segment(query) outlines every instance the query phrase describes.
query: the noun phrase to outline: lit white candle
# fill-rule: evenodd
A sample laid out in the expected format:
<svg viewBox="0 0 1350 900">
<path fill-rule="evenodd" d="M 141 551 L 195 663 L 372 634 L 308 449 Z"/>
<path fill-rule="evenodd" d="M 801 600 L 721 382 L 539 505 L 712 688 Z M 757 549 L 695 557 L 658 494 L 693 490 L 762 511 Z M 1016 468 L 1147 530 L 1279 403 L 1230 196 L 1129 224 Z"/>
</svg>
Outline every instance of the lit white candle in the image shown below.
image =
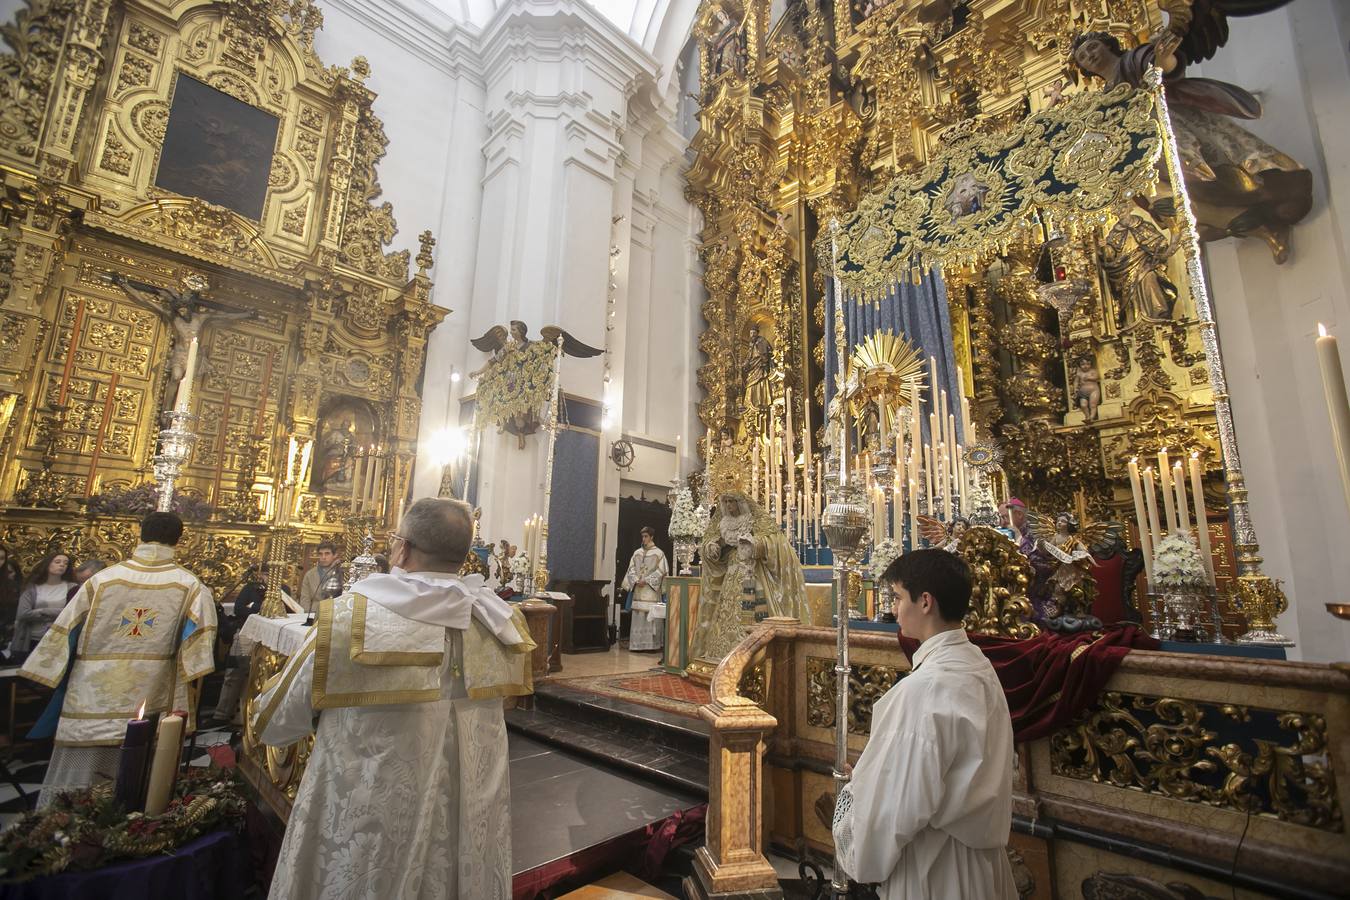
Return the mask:
<svg viewBox="0 0 1350 900">
<path fill-rule="evenodd" d="M 681 436 L 677 434 L 675 438 L 674 457 L 674 465 L 673 480 L 679 482 L 681 478 Z"/>
<path fill-rule="evenodd" d="M 926 492 L 926 507 L 929 515 L 935 515 L 937 510 L 934 500 L 933 456 L 931 443 L 924 445 L 924 476 Z"/>
<path fill-rule="evenodd" d="M 1165 528 L 1170 532 L 1178 528 L 1175 503 L 1170 474 L 1171 470 L 1169 455 L 1166 447 L 1158 452 L 1158 470 L 1159 484 L 1163 497 L 1164 508 L 1166 515 Z"/>
<path fill-rule="evenodd" d="M 1136 525 L 1139 538 L 1139 548 L 1143 556 L 1144 569 L 1149 590 L 1153 589 L 1152 562 L 1152 542 L 1143 497 L 1140 474 L 1136 458 L 1132 458 L 1128 464 L 1129 477 L 1136 518 Z"/>
<path fill-rule="evenodd" d="M 916 548 L 916 536 L 915 526 L 919 512 L 918 495 L 918 485 L 917 480 L 911 479 L 909 483 L 909 494 L 910 530 L 908 546 L 911 551 Z"/>
<path fill-rule="evenodd" d="M 1316 341 L 1316 351 L 1319 363 L 1331 426 L 1333 446 L 1337 461 L 1346 503 L 1350 508 L 1350 400 L 1339 354 L 1337 338 L 1329 334 L 1323 324 L 1318 323 L 1319 336 Z"/>
<path fill-rule="evenodd" d="M 1189 462 L 1189 471 L 1192 495 L 1194 499 L 1195 509 L 1197 539 L 1201 557 L 1210 585 L 1215 587 L 1216 581 L 1203 490 L 1203 482 L 1201 466 L 1198 452 L 1192 452 Z"/>
</svg>

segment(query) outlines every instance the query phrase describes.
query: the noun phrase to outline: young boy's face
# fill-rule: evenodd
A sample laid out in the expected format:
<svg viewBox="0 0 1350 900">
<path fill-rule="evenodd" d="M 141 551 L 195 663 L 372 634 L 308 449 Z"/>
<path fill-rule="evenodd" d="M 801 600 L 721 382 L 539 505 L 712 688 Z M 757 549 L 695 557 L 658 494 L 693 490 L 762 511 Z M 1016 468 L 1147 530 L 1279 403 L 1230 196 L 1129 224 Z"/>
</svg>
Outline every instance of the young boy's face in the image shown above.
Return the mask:
<svg viewBox="0 0 1350 900">
<path fill-rule="evenodd" d="M 895 582 L 889 585 L 894 598 L 893 608 L 901 633 L 911 635 L 915 633 L 923 615 L 921 604 L 915 602 L 909 593 L 900 582 Z"/>
</svg>

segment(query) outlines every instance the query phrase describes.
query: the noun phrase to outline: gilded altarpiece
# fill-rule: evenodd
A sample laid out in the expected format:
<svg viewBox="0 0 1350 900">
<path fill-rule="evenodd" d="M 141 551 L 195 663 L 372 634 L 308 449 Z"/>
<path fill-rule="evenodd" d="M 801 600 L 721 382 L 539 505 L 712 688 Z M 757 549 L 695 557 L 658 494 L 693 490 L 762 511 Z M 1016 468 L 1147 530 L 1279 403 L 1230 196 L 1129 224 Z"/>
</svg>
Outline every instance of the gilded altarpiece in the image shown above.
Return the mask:
<svg viewBox="0 0 1350 900">
<path fill-rule="evenodd" d="M 810 423 L 808 452 L 819 453 L 824 440 L 825 362 L 832 330 L 825 321 L 830 227 L 898 175 L 919 170 L 938 149 L 959 141 L 1006 132 L 1028 116 L 1080 90 L 1096 90 L 1075 67 L 1068 51 L 1075 35 L 1099 29 L 1138 43 L 1164 24 L 1161 3 L 1101 4 L 1069 0 L 921 3 L 914 0 L 820 4 L 789 2 L 774 20 L 769 0 L 707 0 L 694 26 L 700 49 L 700 123 L 688 191 L 706 219 L 701 248 L 705 286 L 701 417 L 712 432 L 741 438 L 765 432 L 747 405 L 743 371 L 753 351 L 751 327 L 771 340 L 775 365 L 773 397 L 779 417 L 791 389 L 792 421 Z M 955 359 L 965 374 L 979 436 L 1001 444 L 1007 489 L 1044 513 L 1084 505 L 1090 517 L 1132 521 L 1126 466 L 1131 457 L 1198 452 L 1203 460 L 1216 561 L 1222 577 L 1229 546 L 1213 400 L 1183 255 L 1178 249 L 1179 221 L 1136 206 L 1118 230 L 1118 213 L 1090 223 L 1059 223 L 1049 218 L 989 253 L 946 262 L 940 269 L 949 302 Z M 1141 245 L 1159 259 L 1151 274 L 1164 276 L 1179 297 L 1169 309 L 1142 314 L 1121 259 Z M 1062 318 L 1037 293 L 1055 270 L 1085 285 L 1085 298 Z M 1097 387 L 1090 410 L 1082 400 Z"/>
<path fill-rule="evenodd" d="M 0 66 L 0 223 L 6 232 L 0 255 L 0 539 L 27 561 L 55 541 L 83 554 L 119 558 L 134 544 L 134 517 L 116 515 L 118 494 L 149 482 L 162 413 L 174 405 L 172 316 L 138 300 L 114 280 L 125 279 L 147 297 L 195 295 L 205 316 L 190 404 L 197 439 L 177 490 L 210 518 L 189 526 L 188 556 L 215 588 L 225 589 L 262 556 L 266 529 L 286 520 L 300 531 L 296 546 L 353 530 L 353 510 L 365 511 L 362 529 L 393 516 L 411 484 L 427 332 L 448 313 L 430 302 L 433 238 L 424 232 L 416 259 L 386 250 L 397 229 L 390 204 L 380 201 L 376 167 L 387 143 L 360 56 L 346 66 L 325 65 L 313 49 L 322 14 L 310 0 L 233 0 L 171 3 L 152 0 L 29 0 L 3 35 L 9 47 Z M 362 506 L 351 495 L 351 478 L 317 482 L 309 477 L 325 410 L 345 403 L 370 410 L 365 446 L 339 441 L 346 468 L 366 466 Z M 188 133 L 172 159 L 163 159 L 175 96 L 182 89 L 198 100 L 192 116 L 174 124 Z M 228 199 L 249 181 L 266 185 L 260 211 Z M 163 182 L 212 196 L 258 218 L 159 186 Z"/>
</svg>

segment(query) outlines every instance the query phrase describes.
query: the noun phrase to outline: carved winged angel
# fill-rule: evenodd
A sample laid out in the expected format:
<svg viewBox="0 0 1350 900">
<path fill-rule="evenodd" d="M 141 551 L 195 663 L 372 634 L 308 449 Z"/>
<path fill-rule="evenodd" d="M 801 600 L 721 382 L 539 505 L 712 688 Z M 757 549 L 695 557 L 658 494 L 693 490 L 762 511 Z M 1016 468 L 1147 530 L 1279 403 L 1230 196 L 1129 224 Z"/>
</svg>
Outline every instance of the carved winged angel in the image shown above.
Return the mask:
<svg viewBox="0 0 1350 900">
<path fill-rule="evenodd" d="M 931 547 L 943 549 L 951 553 L 956 553 L 962 537 L 970 525 L 968 520 L 961 517 L 954 518 L 950 525 L 943 523 L 939 518 L 920 514 L 916 519 L 916 525 L 920 534 Z"/>
<path fill-rule="evenodd" d="M 1202 240 L 1210 241 L 1229 236 L 1256 236 L 1267 242 L 1278 264 L 1287 260 L 1289 228 L 1309 213 L 1312 200 L 1312 174 L 1295 160 L 1237 124 L 1235 120 L 1260 118 L 1263 109 L 1259 100 L 1244 88 L 1218 80 L 1185 76 L 1185 67 L 1211 58 L 1228 41 L 1228 16 L 1261 14 L 1286 5 L 1290 0 L 1169 0 L 1161 5 L 1170 13 L 1167 27 L 1142 46 L 1127 50 L 1108 32 L 1088 32 L 1075 38 L 1070 53 L 1079 70 L 1102 79 L 1108 88 L 1124 82 L 1139 88 L 1151 64 L 1163 71 L 1172 123 Z"/>
<path fill-rule="evenodd" d="M 546 403 L 556 386 L 553 382 L 553 360 L 558 348 L 565 355 L 587 359 L 602 354 L 602 350 L 583 343 L 558 326 L 548 326 L 540 329 L 541 341 L 529 339 L 527 324 L 515 319 L 508 326 L 496 325 L 470 343 L 477 349 L 490 355 L 488 360 L 469 376 L 479 379 L 478 390 L 480 409 L 488 419 L 497 422 L 500 430 L 517 435 L 519 448 L 523 449 L 525 436 L 539 430 L 539 408 Z"/>
<path fill-rule="evenodd" d="M 1091 578 L 1091 568 L 1095 564 L 1094 553 L 1105 556 L 1120 541 L 1123 525 L 1113 522 L 1097 522 L 1081 525 L 1072 513 L 1063 512 L 1051 517 L 1032 513 L 1028 514 L 1028 529 L 1036 542 L 1031 561 L 1037 573 L 1037 582 L 1031 592 L 1036 618 L 1051 624 L 1063 617 L 1088 620 L 1095 586 Z"/>
</svg>

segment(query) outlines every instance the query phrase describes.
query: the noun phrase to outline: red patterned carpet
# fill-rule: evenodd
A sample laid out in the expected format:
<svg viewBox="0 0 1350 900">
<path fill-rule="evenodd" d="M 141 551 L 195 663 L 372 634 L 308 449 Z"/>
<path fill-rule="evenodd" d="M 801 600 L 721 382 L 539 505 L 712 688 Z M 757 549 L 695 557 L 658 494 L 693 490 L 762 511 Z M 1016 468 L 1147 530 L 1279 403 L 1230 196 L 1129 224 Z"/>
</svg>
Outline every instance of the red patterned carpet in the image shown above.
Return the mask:
<svg viewBox="0 0 1350 900">
<path fill-rule="evenodd" d="M 559 686 L 613 697 L 698 719 L 698 708 L 711 701 L 708 690 L 677 676 L 657 671 L 585 677 L 550 681 Z"/>
</svg>

